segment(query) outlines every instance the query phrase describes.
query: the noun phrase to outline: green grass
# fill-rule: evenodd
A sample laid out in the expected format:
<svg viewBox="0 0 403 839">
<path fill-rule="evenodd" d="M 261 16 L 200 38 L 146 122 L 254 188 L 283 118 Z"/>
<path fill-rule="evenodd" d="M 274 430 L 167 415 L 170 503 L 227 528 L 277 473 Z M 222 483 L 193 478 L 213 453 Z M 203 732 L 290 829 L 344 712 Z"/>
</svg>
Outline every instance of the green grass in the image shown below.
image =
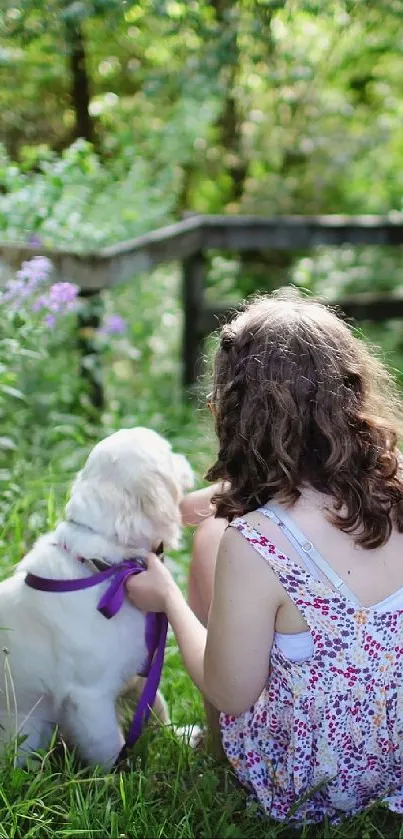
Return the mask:
<svg viewBox="0 0 403 839">
<path fill-rule="evenodd" d="M 30 394 L 22 420 L 10 399 L 10 422 L 20 423 L 18 450 L 10 453 L 0 481 L 2 507 L 0 522 L 0 575 L 6 575 L 40 533 L 51 527 L 61 513 L 71 479 L 95 439 L 123 425 L 146 424 L 167 435 L 179 449 L 188 455 L 200 481 L 215 448 L 211 424 L 199 404 L 190 406 L 182 399 L 178 366 L 181 317 L 177 296 L 178 272 L 160 272 L 117 294 L 114 302 L 123 313 L 129 312 L 130 328 L 128 339 L 105 351 L 108 409 L 97 426 L 37 394 Z M 72 755 L 52 749 L 26 769 L 14 769 L 11 756 L 0 760 L 0 839 L 77 837 L 123 839 L 127 837 L 181 839 L 185 837 L 241 837 L 247 839 L 296 836 L 295 831 L 258 817 L 254 809 L 246 806 L 247 798 L 226 764 L 217 764 L 204 751 L 193 752 L 185 742 L 180 742 L 171 730 L 151 728 L 140 739 L 126 772 L 106 775 L 77 767 Z M 175 726 L 202 722 L 202 701 L 183 669 L 173 638 L 169 637 L 162 685 Z M 403 837 L 402 821 L 380 806 L 337 827 L 325 825 L 303 829 L 298 835 L 305 837 L 342 837 L 358 839 Z M 51 369 L 46 373 L 51 389 L 57 394 L 62 386 L 67 394 L 75 388 L 74 355 L 70 371 L 62 353 L 52 359 Z M 383 345 L 391 365 L 403 368 L 398 342 L 389 330 L 377 330 L 375 340 Z M 183 548 L 170 558 L 177 578 L 184 586 L 191 547 L 191 534 L 185 535 Z"/>
<path fill-rule="evenodd" d="M 3 762 L 0 773 L 0 838 L 38 837 L 42 839 L 58 837 L 93 837 L 119 839 L 126 837 L 165 837 L 169 839 L 224 837 L 243 837 L 247 839 L 261 839 L 269 837 L 351 837 L 386 837 L 395 839 L 403 835 L 401 820 L 378 808 L 338 827 L 324 826 L 303 829 L 299 834 L 285 826 L 277 825 L 258 817 L 254 809 L 245 807 L 245 798 L 227 767 L 215 764 L 207 755 L 192 752 L 187 745 L 178 741 L 169 730 L 145 734 L 127 772 L 104 775 L 93 770 L 78 770 L 71 755 L 46 756 L 40 765 L 27 770 L 13 769 L 11 763 Z"/>
</svg>

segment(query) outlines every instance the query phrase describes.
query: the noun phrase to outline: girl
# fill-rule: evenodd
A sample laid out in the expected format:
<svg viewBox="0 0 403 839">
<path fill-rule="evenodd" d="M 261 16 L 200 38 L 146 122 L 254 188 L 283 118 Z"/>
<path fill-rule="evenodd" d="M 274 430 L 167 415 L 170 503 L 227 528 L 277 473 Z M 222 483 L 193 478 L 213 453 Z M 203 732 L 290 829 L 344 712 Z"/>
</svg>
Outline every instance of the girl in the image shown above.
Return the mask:
<svg viewBox="0 0 403 839">
<path fill-rule="evenodd" d="M 257 299 L 222 330 L 215 362 L 212 404 L 219 444 L 218 456 L 207 477 L 222 482 L 212 498 L 216 518 L 207 517 L 198 528 L 190 573 L 188 606 L 166 567 L 150 554 L 147 572 L 128 581 L 129 598 L 142 610 L 166 611 L 190 676 L 209 702 L 219 710 L 222 746 L 237 775 L 273 818 L 298 822 L 332 820 L 361 811 L 379 797 L 394 811 L 403 813 L 403 481 L 397 446 L 400 406 L 387 372 L 340 319 L 319 303 L 285 292 Z"/>
</svg>

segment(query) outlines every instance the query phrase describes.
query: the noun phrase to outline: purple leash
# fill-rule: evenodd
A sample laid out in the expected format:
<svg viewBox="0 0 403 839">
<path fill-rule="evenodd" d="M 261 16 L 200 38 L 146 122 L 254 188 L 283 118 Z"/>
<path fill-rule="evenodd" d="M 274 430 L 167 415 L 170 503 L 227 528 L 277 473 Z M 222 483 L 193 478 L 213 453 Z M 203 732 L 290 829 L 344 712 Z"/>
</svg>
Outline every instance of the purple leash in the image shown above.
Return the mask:
<svg viewBox="0 0 403 839">
<path fill-rule="evenodd" d="M 26 574 L 25 582 L 28 586 L 38 591 L 60 593 L 79 591 L 93 587 L 111 578 L 111 582 L 106 591 L 99 600 L 97 608 L 105 618 L 110 619 L 119 611 L 123 604 L 125 595 L 124 584 L 131 575 L 136 575 L 145 570 L 144 564 L 135 559 L 127 559 L 120 563 L 89 577 L 77 579 L 59 580 L 41 577 L 31 573 Z M 125 755 L 128 749 L 134 745 L 140 736 L 143 726 L 149 718 L 157 693 L 162 671 L 168 624 L 166 615 L 162 613 L 147 613 L 146 618 L 145 634 L 148 653 L 146 665 L 140 675 L 146 676 L 147 680 L 131 723 L 125 743 L 119 759 Z"/>
</svg>

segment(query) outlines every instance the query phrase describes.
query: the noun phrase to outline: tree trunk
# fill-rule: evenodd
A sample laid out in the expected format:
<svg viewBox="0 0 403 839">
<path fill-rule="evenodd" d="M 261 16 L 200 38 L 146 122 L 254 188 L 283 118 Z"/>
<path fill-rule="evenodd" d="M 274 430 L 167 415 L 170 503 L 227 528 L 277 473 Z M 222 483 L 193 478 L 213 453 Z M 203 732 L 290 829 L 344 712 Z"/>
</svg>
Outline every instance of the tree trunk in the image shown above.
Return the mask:
<svg viewBox="0 0 403 839">
<path fill-rule="evenodd" d="M 69 53 L 69 60 L 71 80 L 71 87 L 70 94 L 75 116 L 75 138 L 82 138 L 93 144 L 95 141 L 95 135 L 93 123 L 89 110 L 90 102 L 90 82 L 86 67 L 86 59 L 85 42 L 81 25 L 79 21 L 70 22 L 66 27 L 66 34 Z"/>
<path fill-rule="evenodd" d="M 248 166 L 247 162 L 243 159 L 241 134 L 242 122 L 234 95 L 234 90 L 239 70 L 239 60 L 238 31 L 236 20 L 231 20 L 231 14 L 234 10 L 233 0 L 210 0 L 211 4 L 214 9 L 217 22 L 220 28 L 220 35 L 225 41 L 225 55 L 223 66 L 227 66 L 228 74 L 227 89 L 222 110 L 217 122 L 224 151 L 228 158 L 226 168 L 230 176 L 232 185 L 229 203 L 238 203 L 241 199 Z"/>
</svg>

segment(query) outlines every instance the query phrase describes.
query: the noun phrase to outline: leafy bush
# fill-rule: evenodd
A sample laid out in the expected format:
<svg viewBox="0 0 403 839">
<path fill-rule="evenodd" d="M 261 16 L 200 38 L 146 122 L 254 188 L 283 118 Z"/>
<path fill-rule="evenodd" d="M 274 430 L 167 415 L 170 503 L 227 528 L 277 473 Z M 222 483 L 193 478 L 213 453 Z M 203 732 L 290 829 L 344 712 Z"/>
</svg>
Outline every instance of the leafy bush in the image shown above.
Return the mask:
<svg viewBox="0 0 403 839">
<path fill-rule="evenodd" d="M 62 290 L 65 301 L 69 290 L 51 282 L 50 266 L 40 258 L 22 267 L 22 274 L 9 282 L 0 299 L 0 550 L 4 546 L 3 566 L 18 560 L 37 534 L 52 525 L 62 508 L 71 478 L 81 466 L 93 442 L 120 427 L 147 425 L 168 436 L 180 450 L 189 455 L 197 472 L 202 476 L 209 462 L 212 435 L 206 435 L 203 423 L 195 422 L 194 410 L 183 397 L 181 386 L 180 348 L 182 315 L 178 291 L 180 276 L 176 269 L 155 271 L 151 285 L 148 276 L 137 277 L 135 282 L 103 296 L 104 317 L 101 329 L 93 337 L 98 350 L 103 370 L 106 399 L 105 411 L 99 416 L 89 413 L 85 385 L 80 378 L 80 359 L 77 348 L 76 327 L 77 306 L 72 310 L 69 301 L 57 311 L 48 309 L 58 305 Z M 41 263 L 48 275 L 27 294 L 33 276 Z M 58 317 L 56 324 L 49 323 L 49 315 Z"/>
<path fill-rule="evenodd" d="M 34 171 L 25 171 L 23 166 L 11 161 L 0 145 L 0 238 L 4 240 L 27 241 L 37 239 L 46 246 L 70 249 L 92 250 L 136 236 L 171 220 L 172 209 L 178 188 L 174 169 L 167 166 L 156 175 L 150 164 L 137 158 L 129 166 L 117 165 L 108 167 L 102 164 L 90 144 L 79 139 L 59 156 L 45 148 L 39 148 Z"/>
<path fill-rule="evenodd" d="M 62 345 L 64 354 L 70 349 L 65 343 L 69 324 L 77 307 L 78 287 L 71 283 L 50 282 L 52 267 L 48 259 L 36 257 L 23 265 L 17 276 L 9 281 L 0 294 L 0 416 L 2 431 L 0 439 L 0 465 L 2 469 L 2 480 L 10 478 L 10 470 L 21 455 L 21 442 L 27 437 L 30 441 L 30 456 L 35 460 L 43 443 L 44 431 L 53 427 L 53 434 L 60 423 L 60 413 L 72 406 L 71 371 L 57 361 L 58 351 Z M 80 417 L 72 417 L 71 422 L 78 427 L 80 423 Z M 59 386 L 55 389 L 55 376 Z"/>
</svg>

